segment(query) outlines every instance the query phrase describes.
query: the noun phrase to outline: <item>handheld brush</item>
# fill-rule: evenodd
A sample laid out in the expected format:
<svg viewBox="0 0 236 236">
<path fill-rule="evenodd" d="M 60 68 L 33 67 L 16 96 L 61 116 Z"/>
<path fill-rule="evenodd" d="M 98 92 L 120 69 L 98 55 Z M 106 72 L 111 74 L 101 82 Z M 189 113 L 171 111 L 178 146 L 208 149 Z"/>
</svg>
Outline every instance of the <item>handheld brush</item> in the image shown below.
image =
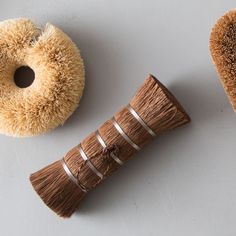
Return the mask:
<svg viewBox="0 0 236 236">
<path fill-rule="evenodd" d="M 221 81 L 235 112 L 236 112 L 236 10 L 231 10 L 219 19 L 213 28 L 211 33 L 210 40 L 210 49 L 213 61 L 216 66 L 218 72 L 220 76 Z"/>
<path fill-rule="evenodd" d="M 43 200 L 45 204 L 60 216 L 65 217 L 70 217 L 77 208 L 86 194 L 134 156 L 135 153 L 140 150 L 157 135 L 188 123 L 191 120 L 182 107 L 175 98 L 157 79 L 150 75 L 137 92 L 129 104 L 116 113 L 112 118 L 108 120 L 96 131 L 87 136 L 80 144 L 73 148 L 61 159 L 31 175 L 30 180 L 35 190 Z"/>
</svg>

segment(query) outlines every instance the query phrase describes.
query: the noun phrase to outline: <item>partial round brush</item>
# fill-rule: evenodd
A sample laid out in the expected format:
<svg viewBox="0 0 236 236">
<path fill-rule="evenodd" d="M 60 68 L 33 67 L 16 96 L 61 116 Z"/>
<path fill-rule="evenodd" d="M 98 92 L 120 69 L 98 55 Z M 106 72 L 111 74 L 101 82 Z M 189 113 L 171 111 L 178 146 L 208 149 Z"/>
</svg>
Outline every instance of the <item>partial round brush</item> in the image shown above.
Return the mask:
<svg viewBox="0 0 236 236">
<path fill-rule="evenodd" d="M 35 190 L 43 200 L 45 204 L 60 216 L 69 218 L 78 207 L 82 199 L 86 194 L 130 159 L 131 159 L 136 152 L 140 150 L 157 135 L 188 123 L 191 120 L 182 107 L 175 98 L 157 79 L 150 75 L 136 93 L 130 103 L 115 114 L 112 118 L 108 120 L 96 131 L 87 136 L 80 144 L 73 148 L 60 160 L 31 175 L 30 180 Z"/>
<path fill-rule="evenodd" d="M 236 112 L 236 10 L 231 10 L 219 19 L 213 28 L 211 33 L 210 40 L 210 49 L 213 60 L 215 64 L 224 88 L 229 98 L 235 112 Z"/>
</svg>

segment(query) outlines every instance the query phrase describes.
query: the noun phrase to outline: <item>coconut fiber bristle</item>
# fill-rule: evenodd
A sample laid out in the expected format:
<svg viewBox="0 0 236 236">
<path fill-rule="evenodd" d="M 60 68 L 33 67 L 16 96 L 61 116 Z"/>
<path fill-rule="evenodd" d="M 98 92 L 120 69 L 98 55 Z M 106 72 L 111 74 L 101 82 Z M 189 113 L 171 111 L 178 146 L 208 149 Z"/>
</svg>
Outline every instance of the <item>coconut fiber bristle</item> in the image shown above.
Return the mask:
<svg viewBox="0 0 236 236">
<path fill-rule="evenodd" d="M 220 18 L 215 25 L 212 30 L 210 38 L 210 49 L 213 60 L 216 66 L 217 70 L 219 74 L 224 88 L 228 96 L 233 107 L 234 111 L 236 111 L 236 10 L 232 10 Z"/>
<path fill-rule="evenodd" d="M 63 217 L 69 217 L 78 207 L 82 199 L 86 194 L 134 156 L 135 153 L 141 149 L 157 135 L 188 123 L 191 120 L 182 107 L 175 98 L 157 79 L 150 75 L 145 81 L 128 105 L 120 109 L 114 116 L 99 127 L 99 129 L 87 136 L 80 144 L 73 148 L 64 156 L 63 160 L 54 163 L 31 175 L 30 180 L 34 188 L 46 205 L 59 215 Z"/>
<path fill-rule="evenodd" d="M 30 176 L 30 180 L 35 190 L 39 195 L 47 206 L 48 206 L 55 212 L 60 216 L 65 217 L 69 217 L 74 211 L 78 206 L 84 195 L 80 190 L 76 184 L 70 179 L 64 170 L 62 166 L 61 161 L 56 161 L 50 165 L 38 171 Z"/>
</svg>

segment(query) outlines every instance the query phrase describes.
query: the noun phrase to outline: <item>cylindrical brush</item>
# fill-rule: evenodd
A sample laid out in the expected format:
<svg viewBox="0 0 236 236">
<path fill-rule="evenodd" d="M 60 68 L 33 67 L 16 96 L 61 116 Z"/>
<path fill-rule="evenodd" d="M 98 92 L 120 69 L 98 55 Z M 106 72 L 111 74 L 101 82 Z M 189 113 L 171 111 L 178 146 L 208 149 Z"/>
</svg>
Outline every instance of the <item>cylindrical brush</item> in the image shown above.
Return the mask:
<svg viewBox="0 0 236 236">
<path fill-rule="evenodd" d="M 92 189 L 115 171 L 130 159 L 132 158 L 135 153 L 144 147 L 155 136 L 167 131 L 187 123 L 191 120 L 182 107 L 175 98 L 157 79 L 150 75 L 137 92 L 129 104 L 116 113 L 112 118 L 108 120 L 96 131 L 87 136 L 80 144 L 73 148 L 61 159 L 31 175 L 30 180 L 34 188 L 46 205 L 59 215 L 63 217 L 70 217 L 79 205 L 83 197 Z"/>
</svg>

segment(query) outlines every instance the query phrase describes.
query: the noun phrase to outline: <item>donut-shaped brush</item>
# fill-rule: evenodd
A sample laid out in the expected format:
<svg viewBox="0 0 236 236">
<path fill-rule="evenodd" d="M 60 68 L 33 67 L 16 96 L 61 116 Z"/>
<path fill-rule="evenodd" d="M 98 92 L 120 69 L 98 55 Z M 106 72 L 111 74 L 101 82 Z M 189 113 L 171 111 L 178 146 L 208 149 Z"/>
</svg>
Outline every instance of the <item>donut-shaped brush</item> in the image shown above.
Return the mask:
<svg viewBox="0 0 236 236">
<path fill-rule="evenodd" d="M 79 50 L 69 37 L 58 28 L 48 23 L 44 29 L 39 29 L 30 19 L 20 18 L 7 20 L 0 22 L 0 132 L 7 135 L 21 137 L 37 135 L 48 131 L 62 125 L 75 110 L 78 106 L 83 92 L 85 80 L 84 69 L 84 65 Z M 19 73 L 27 69 L 32 74 L 31 83 L 26 83 L 29 78 L 29 74 Z"/>
</svg>

